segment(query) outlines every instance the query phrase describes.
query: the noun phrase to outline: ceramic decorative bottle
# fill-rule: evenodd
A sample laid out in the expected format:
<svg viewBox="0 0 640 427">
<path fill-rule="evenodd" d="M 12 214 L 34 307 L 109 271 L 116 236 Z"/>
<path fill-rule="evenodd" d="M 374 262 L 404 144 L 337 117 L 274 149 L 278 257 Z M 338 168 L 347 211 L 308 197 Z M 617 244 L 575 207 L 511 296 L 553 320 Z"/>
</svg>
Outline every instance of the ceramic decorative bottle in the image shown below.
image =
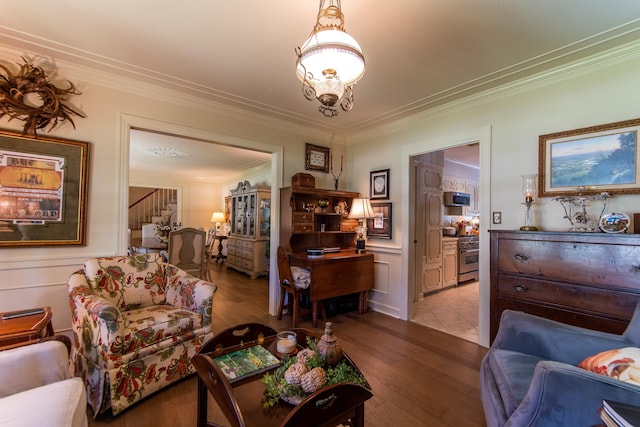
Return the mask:
<svg viewBox="0 0 640 427">
<path fill-rule="evenodd" d="M 320 356 L 324 357 L 327 364 L 329 365 L 333 365 L 337 364 L 340 360 L 342 353 L 341 347 L 337 344 L 337 340 L 333 335 L 332 322 L 326 322 L 325 327 L 324 334 L 318 342 L 317 345 L 317 351 Z"/>
</svg>

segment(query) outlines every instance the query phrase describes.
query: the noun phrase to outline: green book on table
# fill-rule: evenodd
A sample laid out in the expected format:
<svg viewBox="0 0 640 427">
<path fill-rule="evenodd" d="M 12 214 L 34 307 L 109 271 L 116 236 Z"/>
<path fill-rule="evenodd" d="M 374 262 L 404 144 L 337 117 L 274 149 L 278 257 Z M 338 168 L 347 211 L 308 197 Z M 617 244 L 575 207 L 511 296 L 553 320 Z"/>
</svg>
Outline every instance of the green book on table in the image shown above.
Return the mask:
<svg viewBox="0 0 640 427">
<path fill-rule="evenodd" d="M 259 345 L 256 345 L 216 357 L 214 360 L 218 366 L 222 371 L 231 384 L 248 377 L 259 374 L 280 365 L 280 360 L 263 347 Z"/>
</svg>

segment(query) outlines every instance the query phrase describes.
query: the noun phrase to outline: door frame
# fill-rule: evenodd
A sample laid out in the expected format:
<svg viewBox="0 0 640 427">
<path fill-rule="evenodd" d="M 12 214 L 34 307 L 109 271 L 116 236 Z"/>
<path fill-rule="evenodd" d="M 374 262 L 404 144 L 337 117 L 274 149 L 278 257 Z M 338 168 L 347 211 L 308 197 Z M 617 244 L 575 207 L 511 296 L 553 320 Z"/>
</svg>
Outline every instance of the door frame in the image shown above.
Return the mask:
<svg viewBox="0 0 640 427">
<path fill-rule="evenodd" d="M 407 257 L 402 257 L 402 283 L 407 284 L 402 288 L 404 305 L 401 309 L 401 319 L 410 320 L 414 313 L 414 302 L 416 289 L 415 256 L 415 250 L 411 233 L 415 228 L 415 203 L 413 199 L 415 194 L 415 175 L 412 170 L 412 157 L 429 152 L 439 151 L 454 147 L 478 142 L 480 154 L 480 188 L 478 200 L 480 213 L 480 247 L 478 319 L 479 335 L 479 344 L 488 348 L 489 341 L 490 280 L 489 261 L 490 254 L 489 237 L 485 231 L 490 230 L 491 194 L 491 182 L 490 178 L 491 164 L 491 126 L 487 126 L 441 137 L 428 139 L 421 142 L 403 147 L 401 157 L 403 166 L 402 181 L 402 187 L 409 190 L 403 193 L 402 207 L 402 248 L 408 248 L 409 253 Z"/>
<path fill-rule="evenodd" d="M 120 162 L 121 168 L 119 176 L 120 200 L 118 224 L 118 247 L 121 253 L 126 253 L 128 241 L 128 204 L 130 133 L 130 129 L 141 129 L 192 138 L 207 142 L 227 145 L 245 149 L 271 153 L 271 230 L 270 249 L 272 254 L 276 253 L 279 242 L 280 192 L 283 182 L 282 178 L 283 174 L 284 151 L 283 147 L 258 141 L 232 136 L 147 118 L 122 113 L 120 117 Z M 276 315 L 278 306 L 279 286 L 276 274 L 269 274 L 269 303 L 268 310 L 271 315 Z M 277 271 L 276 257 L 270 257 L 270 271 Z"/>
</svg>

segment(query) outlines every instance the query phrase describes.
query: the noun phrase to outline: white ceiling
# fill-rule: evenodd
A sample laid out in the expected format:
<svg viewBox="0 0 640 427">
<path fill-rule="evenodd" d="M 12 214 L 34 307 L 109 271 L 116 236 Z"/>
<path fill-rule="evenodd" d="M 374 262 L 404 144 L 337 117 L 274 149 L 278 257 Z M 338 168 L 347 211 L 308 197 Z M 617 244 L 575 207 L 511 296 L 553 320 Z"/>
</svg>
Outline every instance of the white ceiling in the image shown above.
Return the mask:
<svg viewBox="0 0 640 427">
<path fill-rule="evenodd" d="M 157 173 L 162 172 L 184 177 L 192 181 L 211 182 L 218 183 L 227 181 L 230 176 L 234 176 L 241 172 L 270 162 L 271 154 L 246 150 L 209 142 L 189 139 L 168 135 L 139 130 L 132 130 L 130 136 L 130 170 L 145 173 Z"/>
<path fill-rule="evenodd" d="M 353 110 L 328 119 L 317 111 L 318 103 L 305 100 L 295 73 L 295 48 L 307 38 L 314 24 L 319 2 L 315 0 L 211 0 L 207 1 L 129 0 L 90 1 L 82 0 L 0 0 L 6 4 L 0 15 L 0 42 L 47 56 L 99 67 L 191 93 L 248 110 L 256 111 L 322 130 L 345 135 L 536 73 L 624 43 L 640 39 L 640 0 L 395 0 L 342 0 L 346 29 L 362 46 L 367 66 L 365 77 L 355 86 Z"/>
</svg>

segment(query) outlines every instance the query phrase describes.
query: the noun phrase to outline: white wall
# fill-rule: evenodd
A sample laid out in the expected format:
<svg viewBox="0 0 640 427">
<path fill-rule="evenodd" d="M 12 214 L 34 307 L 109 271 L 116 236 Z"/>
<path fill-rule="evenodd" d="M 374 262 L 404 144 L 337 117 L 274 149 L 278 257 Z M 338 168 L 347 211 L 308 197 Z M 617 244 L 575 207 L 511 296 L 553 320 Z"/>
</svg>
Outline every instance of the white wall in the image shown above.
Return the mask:
<svg viewBox="0 0 640 427">
<path fill-rule="evenodd" d="M 615 57 L 593 58 L 593 64 L 586 61 L 571 66 L 555 74 L 551 73 L 440 108 L 384 128 L 372 129 L 349 143 L 348 154 L 359 174 L 353 179 L 354 190 L 368 193 L 368 171 L 380 168 L 390 168 L 394 223 L 393 239 L 385 243 L 369 241 L 367 246 L 376 252 L 376 259 L 383 260 L 390 274 L 375 285 L 382 289 L 373 293 L 373 305 L 376 309 L 404 317 L 409 313 L 403 310 L 409 296 L 405 268 L 409 242 L 406 235 L 408 214 L 408 159 L 411 154 L 434 151 L 472 141 L 478 134 L 481 139 L 481 180 L 480 184 L 481 230 L 496 229 L 518 229 L 523 223 L 523 213 L 520 175 L 538 172 L 538 136 L 545 134 L 640 117 L 640 106 L 634 94 L 638 84 L 639 54 L 637 45 Z M 480 340 L 488 345 L 489 276 L 488 233 L 481 231 Z M 546 198 L 536 200 L 536 224 L 543 230 L 567 230 L 568 224 L 558 203 Z M 608 211 L 638 212 L 639 195 L 614 196 L 608 207 Z M 490 225 L 490 211 L 502 211 L 502 225 Z"/>
<path fill-rule="evenodd" d="M 502 229 L 517 229 L 522 221 L 520 174 L 537 172 L 538 135 L 640 117 L 640 107 L 635 94 L 640 63 L 636 45 L 625 56 L 618 51 L 598 62 L 576 64 L 555 75 L 550 74 L 432 110 L 422 114 L 350 136 L 349 142 L 288 123 L 230 109 L 167 90 L 58 60 L 58 76 L 77 82 L 83 94 L 72 99 L 88 116 L 75 120 L 76 130 L 67 124 L 58 128 L 51 135 L 91 142 L 87 221 L 87 244 L 83 247 L 2 248 L 0 260 L 0 311 L 46 305 L 53 306 L 55 330 L 64 330 L 71 327 L 65 281 L 87 258 L 119 254 L 126 248 L 125 191 L 128 181 L 128 124 L 144 128 L 145 123 L 157 123 L 172 130 L 183 129 L 196 136 L 216 135 L 214 140 L 249 148 L 273 150 L 281 155 L 282 175 L 271 175 L 271 187 L 288 186 L 292 175 L 304 171 L 304 142 L 332 147 L 334 157 L 345 153 L 345 172 L 340 181 L 340 188 L 369 194 L 369 171 L 390 168 L 390 193 L 393 204 L 393 239 L 369 241 L 368 246 L 376 255 L 376 288 L 372 297 L 373 308 L 406 319 L 409 294 L 407 285 L 408 211 L 408 159 L 412 155 L 481 140 L 481 230 L 489 230 L 490 211 L 503 211 Z M 488 234 L 482 233 L 480 324 L 481 339 L 488 344 Z M 546 198 L 537 202 L 538 224 L 544 230 L 566 230 L 560 207 Z M 609 209 L 631 213 L 637 211 L 639 196 L 614 197 Z M 0 57 L 10 62 L 19 62 L 24 52 L 0 45 Z M 333 182 L 330 174 L 314 172 L 317 188 L 332 188 Z M 0 127 L 21 131 L 21 122 L 0 119 Z M 209 193 L 207 188 L 192 188 L 189 193 L 195 198 Z M 272 222 L 273 236 L 279 235 Z"/>
<path fill-rule="evenodd" d="M 76 130 L 69 123 L 56 128 L 49 136 L 91 142 L 90 150 L 86 246 L 18 248 L 0 248 L 0 312 L 23 308 L 50 305 L 54 310 L 53 325 L 58 332 L 70 329 L 70 317 L 66 288 L 67 278 L 88 258 L 121 254 L 126 250 L 126 190 L 128 182 L 128 127 L 150 128 L 203 137 L 214 135 L 210 140 L 270 152 L 278 152 L 275 163 L 283 172 L 270 176 L 271 184 L 277 188 L 284 184 L 289 185 L 291 175 L 304 170 L 304 142 L 333 147 L 335 153 L 344 153 L 344 141 L 335 142 L 335 137 L 283 122 L 227 108 L 205 101 L 157 87 L 63 61 L 56 61 L 58 68 L 57 78 L 71 80 L 77 84 L 82 94 L 73 98 L 72 102 L 86 113 L 87 118 L 74 118 Z M 221 188 L 217 189 L 218 199 L 209 201 L 211 187 L 180 182 L 186 201 L 201 199 L 205 202 L 201 210 L 186 213 L 182 223 L 197 223 L 208 229 L 211 212 L 222 196 Z M 14 50 L 10 46 L 0 45 L 0 57 L 9 63 L 20 63 L 23 55 L 35 57 L 39 53 Z M 15 120 L 10 122 L 3 118 L 0 122 L 0 127 L 20 132 L 23 124 Z M 318 174 L 317 179 L 319 186 L 331 187 L 326 174 Z M 137 184 L 145 184 L 145 177 L 133 177 Z M 274 298 L 275 286 L 272 282 L 270 296 Z M 271 225 L 278 237 L 277 228 Z M 167 184 L 173 184 L 167 176 Z M 273 304 L 268 308 L 274 312 Z"/>
</svg>

